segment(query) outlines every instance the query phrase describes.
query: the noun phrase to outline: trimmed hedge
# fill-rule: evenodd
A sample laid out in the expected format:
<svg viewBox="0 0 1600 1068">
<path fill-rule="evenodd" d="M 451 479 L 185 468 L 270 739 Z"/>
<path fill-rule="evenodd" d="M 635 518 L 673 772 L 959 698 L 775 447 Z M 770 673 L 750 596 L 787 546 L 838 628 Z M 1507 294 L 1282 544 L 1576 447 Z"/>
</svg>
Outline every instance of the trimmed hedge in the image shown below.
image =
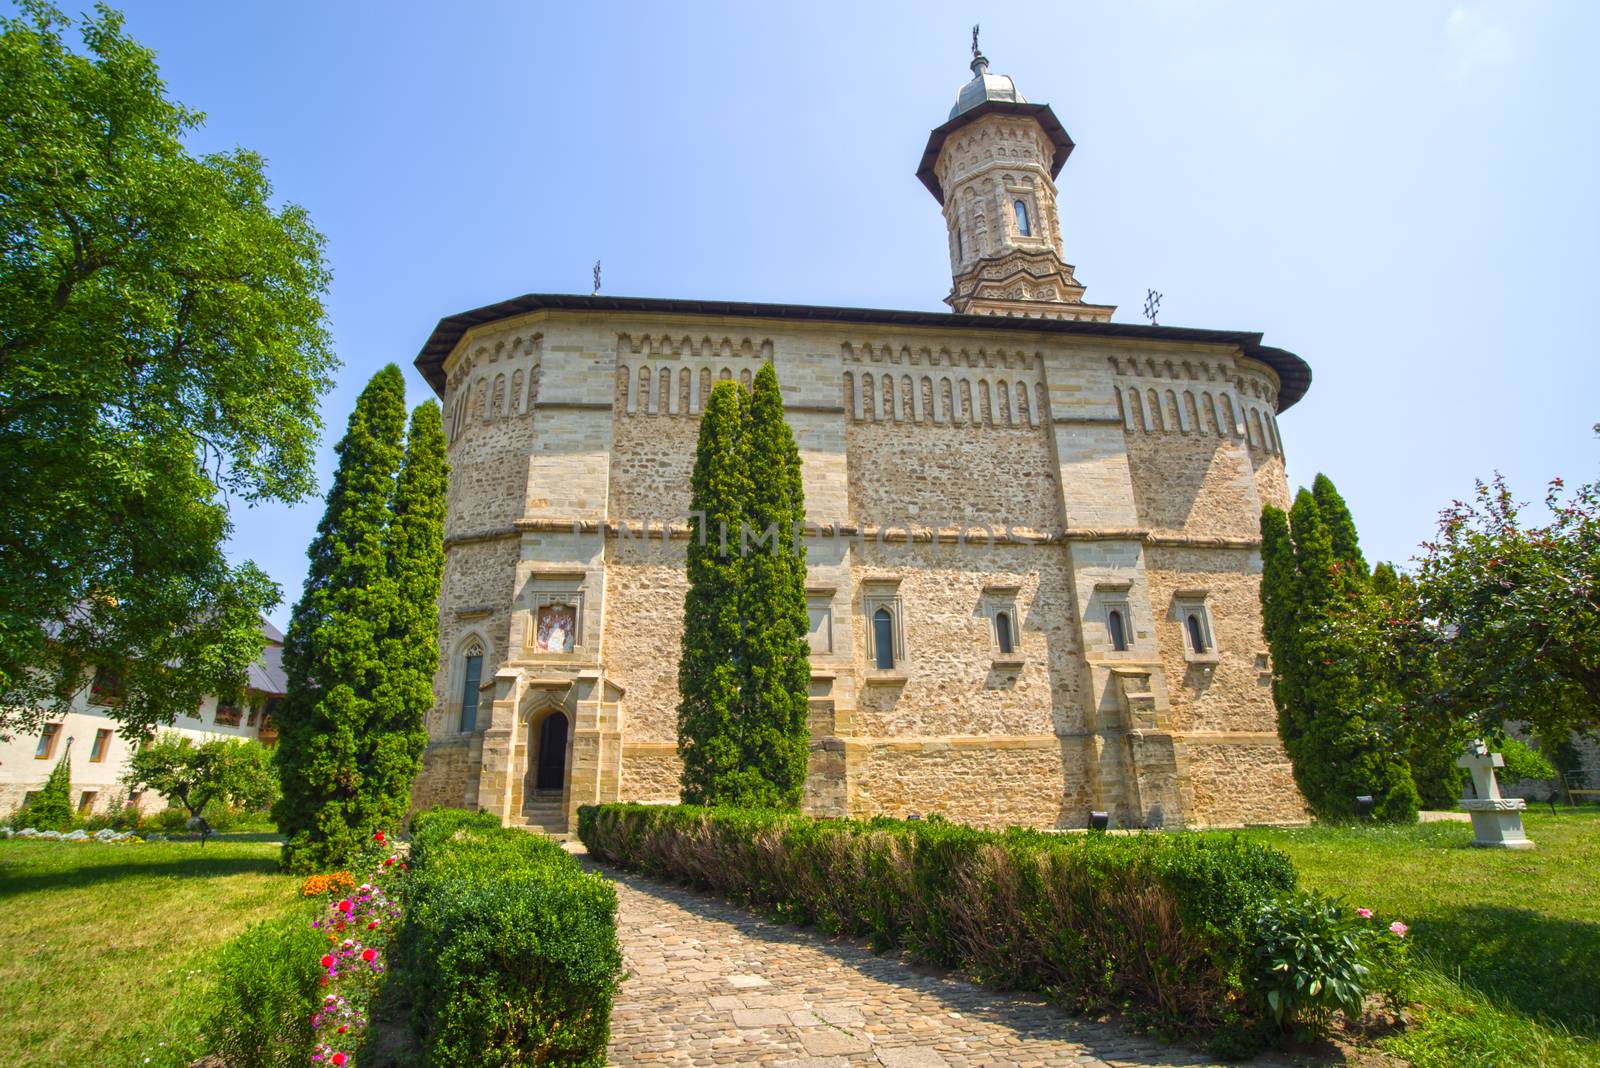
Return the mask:
<svg viewBox="0 0 1600 1068">
<path fill-rule="evenodd" d="M 415 816 L 400 950 L 405 983 L 413 1004 L 413 1021 L 428 1064 L 604 1065 L 612 1002 L 623 967 L 616 936 L 616 895 L 610 883 L 586 871 L 552 839 L 504 828 L 488 813 L 436 809 Z"/>
<path fill-rule="evenodd" d="M 1222 1030 L 1237 1035 L 1266 1019 L 1265 998 L 1248 977 L 1260 909 L 1294 888 L 1297 875 L 1286 856 L 1266 847 L 1188 835 L 1061 835 L 1018 829 L 990 833 L 944 821 L 822 820 L 764 811 L 614 804 L 580 808 L 579 835 L 592 855 L 626 868 L 678 880 L 774 911 L 781 918 L 870 939 L 875 948 L 903 947 L 919 958 L 1000 988 L 1042 991 L 1074 1011 L 1125 1010 L 1169 1032 Z"/>
</svg>

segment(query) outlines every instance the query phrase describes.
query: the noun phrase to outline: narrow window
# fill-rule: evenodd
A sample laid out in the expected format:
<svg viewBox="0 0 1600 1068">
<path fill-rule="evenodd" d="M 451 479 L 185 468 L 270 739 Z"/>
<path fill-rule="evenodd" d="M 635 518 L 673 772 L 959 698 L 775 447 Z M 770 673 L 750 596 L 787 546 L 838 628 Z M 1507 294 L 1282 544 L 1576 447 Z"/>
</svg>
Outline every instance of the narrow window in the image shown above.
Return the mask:
<svg viewBox="0 0 1600 1068">
<path fill-rule="evenodd" d="M 1018 231 L 1021 236 L 1031 236 L 1027 207 L 1023 200 L 1017 199 L 1012 202 Z"/>
<path fill-rule="evenodd" d="M 1126 651 L 1128 647 L 1125 626 L 1122 613 L 1118 610 L 1111 610 L 1108 615 L 1108 627 L 1114 651 Z"/>
<path fill-rule="evenodd" d="M 995 617 L 995 622 L 999 652 L 1003 655 L 1011 655 L 1013 651 L 1013 640 L 1011 618 L 1009 612 L 998 612 Z"/>
<path fill-rule="evenodd" d="M 105 758 L 107 752 L 112 731 L 106 728 L 98 729 L 92 744 L 90 758 L 90 762 L 102 762 Z"/>
<path fill-rule="evenodd" d="M 474 652 L 465 657 L 460 726 L 461 732 L 469 732 L 475 730 L 479 697 L 479 688 L 481 676 L 482 656 L 475 645 Z"/>
<path fill-rule="evenodd" d="M 879 608 L 874 615 L 873 628 L 875 662 L 877 669 L 890 670 L 895 666 L 893 643 L 893 622 L 891 612 L 886 608 Z"/>
<path fill-rule="evenodd" d="M 60 724 L 51 724 L 47 723 L 43 727 L 39 742 L 36 749 L 35 759 L 48 759 L 52 754 L 54 744 L 59 732 Z"/>
<path fill-rule="evenodd" d="M 964 261 L 965 257 L 964 248 L 964 241 L 962 232 L 958 223 L 956 229 L 956 234 L 958 250 L 958 261 Z"/>
<path fill-rule="evenodd" d="M 79 815 L 86 816 L 90 815 L 93 811 L 94 805 L 98 795 L 98 791 L 84 791 L 81 796 L 78 811 Z"/>
<path fill-rule="evenodd" d="M 1187 615 L 1187 626 L 1192 648 L 1195 653 L 1202 654 L 1207 652 L 1207 643 L 1205 639 L 1203 626 L 1198 613 L 1192 612 Z"/>
</svg>

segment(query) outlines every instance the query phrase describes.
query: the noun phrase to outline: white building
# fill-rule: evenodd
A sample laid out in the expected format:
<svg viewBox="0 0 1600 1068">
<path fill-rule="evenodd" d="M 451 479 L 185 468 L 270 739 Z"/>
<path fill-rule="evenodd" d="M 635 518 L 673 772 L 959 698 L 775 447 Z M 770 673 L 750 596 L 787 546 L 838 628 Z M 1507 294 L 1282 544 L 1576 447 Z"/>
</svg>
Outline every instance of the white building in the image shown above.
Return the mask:
<svg viewBox="0 0 1600 1068">
<path fill-rule="evenodd" d="M 68 758 L 73 804 L 81 815 L 106 810 L 125 796 L 127 789 L 121 781 L 136 743 L 117 733 L 118 723 L 109 713 L 116 700 L 116 681 L 101 670 L 74 696 L 67 714 L 46 722 L 41 733 L 16 736 L 0 743 L 0 813 L 12 813 L 41 788 L 63 754 Z M 261 626 L 267 643 L 260 658 L 249 667 L 246 693 L 231 705 L 207 695 L 193 714 L 181 716 L 165 729 L 200 740 L 222 737 L 258 739 L 271 745 L 277 735 L 271 716 L 286 690 L 282 663 L 283 634 L 265 620 Z M 160 797 L 133 797 L 146 810 L 162 807 Z"/>
</svg>

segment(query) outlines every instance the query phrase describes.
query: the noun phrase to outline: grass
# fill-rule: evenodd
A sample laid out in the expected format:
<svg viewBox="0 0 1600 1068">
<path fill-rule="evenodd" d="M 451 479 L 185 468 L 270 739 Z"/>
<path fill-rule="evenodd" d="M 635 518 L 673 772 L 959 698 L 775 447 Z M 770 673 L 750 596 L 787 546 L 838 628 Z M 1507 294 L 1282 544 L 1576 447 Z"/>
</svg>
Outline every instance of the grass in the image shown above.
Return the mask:
<svg viewBox="0 0 1600 1068">
<path fill-rule="evenodd" d="M 1414 959 L 1419 964 L 1418 1007 L 1413 1025 L 1386 1045 L 1419 1067 L 1600 1066 L 1600 809 L 1559 811 L 1530 808 L 1523 822 L 1537 849 L 1528 852 L 1473 849 L 1469 824 L 1436 823 L 1405 827 L 1321 827 L 1244 831 L 1244 836 L 1286 851 L 1300 871 L 1302 883 L 1410 924 Z"/>
<path fill-rule="evenodd" d="M 0 841 L 0 1045 L 8 1065 L 186 1065 L 202 1053 L 198 1033 L 211 981 L 208 967 L 217 947 L 251 923 L 295 906 L 300 880 L 277 872 L 278 844 L 261 834 L 241 840 L 223 837 L 204 846 L 192 842 L 121 845 Z"/>
</svg>

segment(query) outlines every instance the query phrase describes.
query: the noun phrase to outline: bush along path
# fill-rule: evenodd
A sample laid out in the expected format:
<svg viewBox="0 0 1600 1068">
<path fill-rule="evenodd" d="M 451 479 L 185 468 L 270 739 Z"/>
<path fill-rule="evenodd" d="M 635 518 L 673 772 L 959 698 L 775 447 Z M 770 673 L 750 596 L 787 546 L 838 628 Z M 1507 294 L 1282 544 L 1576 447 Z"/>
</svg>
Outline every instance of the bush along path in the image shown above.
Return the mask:
<svg viewBox="0 0 1600 1068">
<path fill-rule="evenodd" d="M 1028 831 L 986 832 L 941 821 L 817 820 L 765 811 L 605 804 L 580 809 L 579 835 L 593 857 L 633 871 L 680 881 L 762 909 L 778 919 L 869 939 L 875 950 L 897 949 L 993 988 L 1038 993 L 1074 1013 L 1123 1012 L 1134 1025 L 1209 1043 L 1214 1053 L 1230 1056 L 1326 1033 L 1337 1014 L 1358 1018 L 1379 999 L 1394 1011 L 1406 1000 L 1405 926 L 1351 911 L 1327 898 L 1297 889 L 1295 871 L 1282 853 L 1242 842 L 1183 836 L 1052 835 Z M 762 961 L 763 947 L 750 946 L 746 959 Z M 662 962 L 670 968 L 682 951 L 673 948 Z M 781 995 L 810 989 L 798 981 Z"/>
</svg>

